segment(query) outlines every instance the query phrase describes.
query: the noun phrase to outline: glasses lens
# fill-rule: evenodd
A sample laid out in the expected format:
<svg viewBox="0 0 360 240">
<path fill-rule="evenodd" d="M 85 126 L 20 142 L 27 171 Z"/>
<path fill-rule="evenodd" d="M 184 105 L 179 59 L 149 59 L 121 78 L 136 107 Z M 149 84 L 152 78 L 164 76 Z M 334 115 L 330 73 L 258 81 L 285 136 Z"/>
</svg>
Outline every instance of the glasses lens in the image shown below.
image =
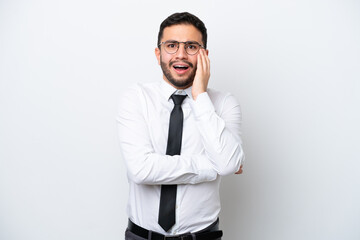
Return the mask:
<svg viewBox="0 0 360 240">
<path fill-rule="evenodd" d="M 199 51 L 200 47 L 198 44 L 188 43 L 187 45 L 186 43 L 185 49 L 188 54 L 193 55 L 197 53 Z"/>
<path fill-rule="evenodd" d="M 167 53 L 168 52 L 170 54 L 176 53 L 177 49 L 178 51 L 179 43 L 177 42 L 165 42 L 164 46 Z"/>
</svg>

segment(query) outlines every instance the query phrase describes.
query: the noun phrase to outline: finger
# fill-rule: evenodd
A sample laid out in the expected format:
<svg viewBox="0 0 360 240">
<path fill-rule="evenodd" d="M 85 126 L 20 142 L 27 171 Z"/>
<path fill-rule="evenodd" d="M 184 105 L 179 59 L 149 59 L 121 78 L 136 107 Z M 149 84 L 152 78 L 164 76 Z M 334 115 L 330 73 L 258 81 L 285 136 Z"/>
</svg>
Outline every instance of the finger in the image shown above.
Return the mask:
<svg viewBox="0 0 360 240">
<path fill-rule="evenodd" d="M 204 48 L 204 54 L 207 64 L 207 69 L 209 73 L 210 71 L 210 60 L 207 54 L 206 55 L 206 51 Z"/>
<path fill-rule="evenodd" d="M 208 55 L 207 56 L 206 51 L 207 50 L 203 49 L 203 54 L 206 65 L 204 66 L 206 66 L 206 70 L 207 74 L 210 74 L 210 61 Z"/>
<path fill-rule="evenodd" d="M 242 170 L 243 166 L 242 164 L 240 167 L 240 169 L 234 174 L 242 174 L 243 172 L 243 168 Z"/>
<path fill-rule="evenodd" d="M 202 61 L 203 71 L 206 72 L 208 68 L 208 65 L 206 59 L 206 55 L 203 48 L 202 50 L 201 48 L 201 53 Z"/>
<path fill-rule="evenodd" d="M 201 54 L 198 54 L 197 57 L 197 70 L 200 71 L 202 70 L 202 61 Z"/>
</svg>

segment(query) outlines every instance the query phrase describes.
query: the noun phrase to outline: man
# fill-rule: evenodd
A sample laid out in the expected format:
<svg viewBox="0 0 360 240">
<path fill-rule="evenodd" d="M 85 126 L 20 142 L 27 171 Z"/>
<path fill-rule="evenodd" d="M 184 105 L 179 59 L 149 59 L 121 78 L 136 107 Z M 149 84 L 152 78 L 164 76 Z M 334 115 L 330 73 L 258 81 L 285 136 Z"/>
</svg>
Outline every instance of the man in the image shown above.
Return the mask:
<svg viewBox="0 0 360 240">
<path fill-rule="evenodd" d="M 163 72 L 163 80 L 153 83 L 139 84 L 129 89 L 121 99 L 119 108 L 118 123 L 121 150 L 127 167 L 129 186 L 129 200 L 128 205 L 129 225 L 125 234 L 126 240 L 161 239 L 221 239 L 222 233 L 219 229 L 218 217 L 220 210 L 219 185 L 221 176 L 242 172 L 242 163 L 244 155 L 241 145 L 240 130 L 241 115 L 240 106 L 232 95 L 223 93 L 207 88 L 210 75 L 210 64 L 207 47 L 207 31 L 203 22 L 195 16 L 187 12 L 173 14 L 162 22 L 158 36 L 158 46 L 154 52 Z"/>
</svg>

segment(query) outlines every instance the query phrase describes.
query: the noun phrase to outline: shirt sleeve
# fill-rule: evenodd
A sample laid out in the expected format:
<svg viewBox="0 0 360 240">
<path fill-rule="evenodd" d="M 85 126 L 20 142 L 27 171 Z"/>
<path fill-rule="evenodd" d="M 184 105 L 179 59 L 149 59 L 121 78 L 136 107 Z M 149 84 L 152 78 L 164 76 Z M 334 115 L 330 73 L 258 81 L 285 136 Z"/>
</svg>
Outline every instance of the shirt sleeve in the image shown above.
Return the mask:
<svg viewBox="0 0 360 240">
<path fill-rule="evenodd" d="M 236 99 L 233 95 L 228 94 L 223 98 L 216 101 L 221 101 L 220 103 L 219 113 L 216 112 L 213 104 L 207 92 L 206 92 L 199 95 L 196 100 L 192 102 L 191 106 L 195 114 L 197 125 L 201 135 L 206 154 L 213 167 L 219 175 L 227 175 L 232 174 L 238 171 L 245 157 L 242 146 L 241 135 L 241 111 L 240 106 Z"/>
<path fill-rule="evenodd" d="M 118 130 L 122 155 L 127 167 L 128 178 L 138 184 L 196 184 L 201 182 L 212 181 L 217 178 L 217 172 L 214 170 L 205 153 L 190 156 L 182 155 L 178 155 L 172 156 L 160 154 L 155 152 L 150 139 L 148 125 L 144 116 L 144 104 L 140 87 L 131 87 L 121 98 L 119 104 L 119 109 L 117 119 Z"/>
</svg>

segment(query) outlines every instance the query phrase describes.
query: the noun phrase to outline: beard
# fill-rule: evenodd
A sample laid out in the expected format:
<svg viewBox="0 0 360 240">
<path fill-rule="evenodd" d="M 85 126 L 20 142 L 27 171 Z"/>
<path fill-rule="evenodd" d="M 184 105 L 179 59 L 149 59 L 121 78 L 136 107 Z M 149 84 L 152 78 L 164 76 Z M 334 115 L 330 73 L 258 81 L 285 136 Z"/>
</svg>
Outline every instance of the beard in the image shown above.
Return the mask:
<svg viewBox="0 0 360 240">
<path fill-rule="evenodd" d="M 184 60 L 181 62 L 188 64 L 190 69 L 190 73 L 188 77 L 184 79 L 178 78 L 172 74 L 170 70 L 174 62 L 173 61 L 166 64 L 166 63 L 162 61 L 161 57 L 160 56 L 161 67 L 164 75 L 169 82 L 174 86 L 178 88 L 183 88 L 191 86 L 194 80 L 194 79 L 196 72 L 196 67 L 194 68 L 192 63 L 189 62 Z"/>
</svg>

